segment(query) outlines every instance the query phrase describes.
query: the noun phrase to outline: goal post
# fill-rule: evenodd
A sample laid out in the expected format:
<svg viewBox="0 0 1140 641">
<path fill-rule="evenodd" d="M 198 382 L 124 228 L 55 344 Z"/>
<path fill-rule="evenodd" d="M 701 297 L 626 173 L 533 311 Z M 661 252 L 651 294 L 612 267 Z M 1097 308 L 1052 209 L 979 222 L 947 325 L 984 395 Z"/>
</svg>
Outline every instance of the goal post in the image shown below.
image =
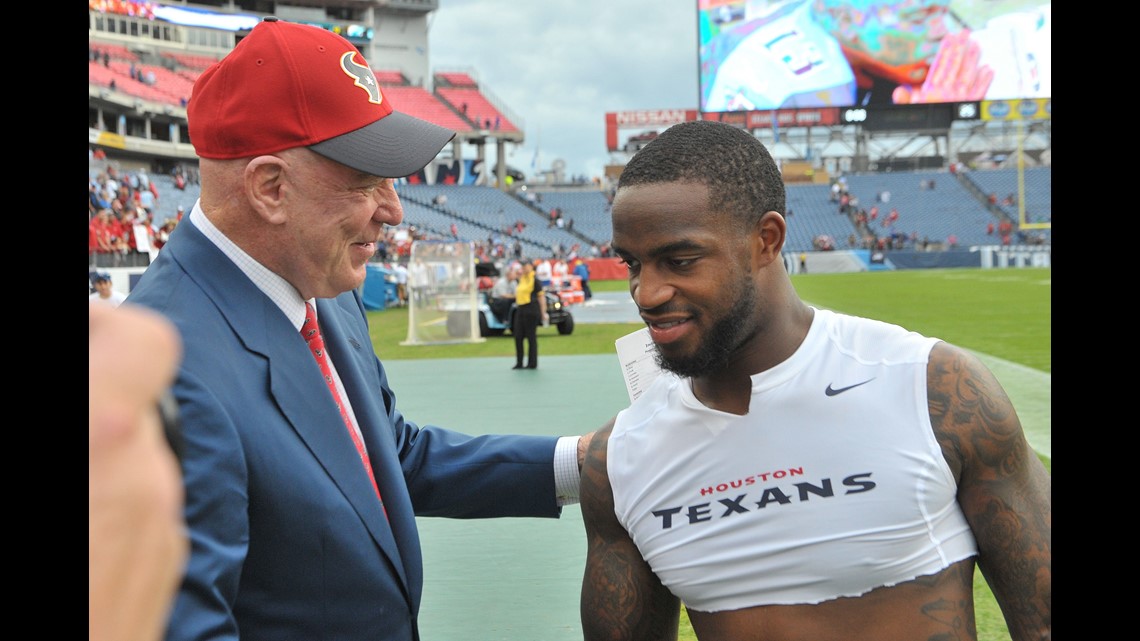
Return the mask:
<svg viewBox="0 0 1140 641">
<path fill-rule="evenodd" d="M 432 345 L 437 344 L 483 342 L 480 332 L 474 246 L 472 242 L 462 242 L 435 240 L 416 240 L 411 247 L 408 268 L 408 334 L 402 345 Z"/>
</svg>

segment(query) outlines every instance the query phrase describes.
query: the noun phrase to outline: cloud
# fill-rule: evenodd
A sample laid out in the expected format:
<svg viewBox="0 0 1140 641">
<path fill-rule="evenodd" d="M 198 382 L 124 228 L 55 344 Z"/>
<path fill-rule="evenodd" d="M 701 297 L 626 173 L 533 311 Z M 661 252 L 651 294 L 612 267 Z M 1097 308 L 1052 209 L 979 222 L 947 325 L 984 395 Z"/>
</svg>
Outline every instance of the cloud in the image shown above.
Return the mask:
<svg viewBox="0 0 1140 641">
<path fill-rule="evenodd" d="M 542 168 L 549 168 L 554 158 L 564 159 L 568 176 L 601 176 L 605 164 L 625 162 L 621 154 L 611 157 L 605 146 L 605 116 L 606 112 L 647 109 L 696 109 L 697 103 L 696 0 L 545 0 L 534 3 L 500 0 L 441 0 L 440 8 L 433 14 L 429 38 L 429 56 L 432 69 L 467 69 L 473 71 L 485 92 L 498 99 L 525 123 L 526 143 L 507 147 L 508 164 L 528 172 L 536 148 L 540 151 Z M 493 160 L 494 150 L 489 148 L 488 158 Z"/>
</svg>

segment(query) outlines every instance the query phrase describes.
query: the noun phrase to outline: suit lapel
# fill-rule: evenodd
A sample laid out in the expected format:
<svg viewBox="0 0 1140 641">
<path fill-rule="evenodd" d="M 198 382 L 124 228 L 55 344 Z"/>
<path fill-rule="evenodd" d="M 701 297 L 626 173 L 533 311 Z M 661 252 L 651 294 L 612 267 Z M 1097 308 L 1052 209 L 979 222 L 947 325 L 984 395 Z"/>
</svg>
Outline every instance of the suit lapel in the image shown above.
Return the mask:
<svg viewBox="0 0 1140 641">
<path fill-rule="evenodd" d="M 367 476 L 360 468 L 361 463 L 317 364 L 300 334 L 276 305 L 227 257 L 191 224 L 183 224 L 164 249 L 172 248 L 171 258 L 182 264 L 184 270 L 218 305 L 221 313 L 248 350 L 267 358 L 271 391 L 282 413 L 346 499 L 354 508 L 378 545 L 395 569 L 408 593 L 407 574 L 391 528 Z M 353 383 L 350 399 L 365 435 L 377 432 L 367 395 L 359 392 L 358 365 L 333 358 L 340 376 Z M 332 338 L 341 354 L 348 344 L 343 331 L 324 334 L 327 344 Z M 387 439 L 370 438 L 366 442 L 370 452 L 380 449 Z M 320 306 L 321 326 L 325 330 L 324 312 L 336 306 Z M 394 448 L 389 442 L 385 458 L 394 457 Z M 406 496 L 406 490 L 397 493 L 394 489 L 385 496 Z M 330 354 L 334 354 L 333 346 L 329 343 Z M 340 328 L 342 323 L 330 323 Z"/>
<path fill-rule="evenodd" d="M 384 404 L 376 357 L 371 345 L 371 338 L 358 330 L 365 326 L 356 321 L 358 303 L 350 292 L 335 299 L 317 299 L 318 314 L 328 353 L 336 366 L 362 432 L 373 470 L 404 565 L 404 572 L 419 574 L 421 563 L 414 509 L 411 504 L 395 444 L 392 422 Z"/>
</svg>

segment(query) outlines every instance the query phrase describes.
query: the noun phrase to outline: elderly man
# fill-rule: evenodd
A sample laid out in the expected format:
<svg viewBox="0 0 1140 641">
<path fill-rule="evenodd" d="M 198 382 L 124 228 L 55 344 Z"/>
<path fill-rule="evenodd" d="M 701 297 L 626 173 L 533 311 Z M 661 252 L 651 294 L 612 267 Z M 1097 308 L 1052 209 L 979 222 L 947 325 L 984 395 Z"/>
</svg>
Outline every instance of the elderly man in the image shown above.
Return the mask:
<svg viewBox="0 0 1140 641">
<path fill-rule="evenodd" d="M 399 225 L 404 214 L 392 180 L 419 171 L 453 138 L 453 132 L 394 111 L 362 56 L 349 41 L 321 28 L 265 18 L 227 56 L 197 79 L 187 113 L 190 137 L 200 158 L 200 198 L 131 293 L 130 301 L 162 311 L 182 332 L 186 354 L 173 389 L 184 419 L 186 510 L 193 550 L 168 631 L 168 640 L 279 641 L 285 639 L 337 639 L 343 641 L 417 640 L 423 571 L 416 517 L 558 517 L 564 504 L 576 502 L 579 446 L 586 447 L 587 437 L 486 435 L 475 437 L 439 427 L 418 425 L 401 413 L 384 367 L 372 349 L 364 306 L 357 291 L 386 225 Z"/>
</svg>

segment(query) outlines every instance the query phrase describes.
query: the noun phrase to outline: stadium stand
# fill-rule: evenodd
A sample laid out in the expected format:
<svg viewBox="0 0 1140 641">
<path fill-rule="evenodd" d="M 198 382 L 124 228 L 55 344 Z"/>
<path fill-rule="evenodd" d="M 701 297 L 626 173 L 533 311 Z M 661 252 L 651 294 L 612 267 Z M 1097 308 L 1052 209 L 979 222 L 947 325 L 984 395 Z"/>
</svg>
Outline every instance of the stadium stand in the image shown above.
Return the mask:
<svg viewBox="0 0 1140 641">
<path fill-rule="evenodd" d="M 437 87 L 477 87 L 478 83 L 468 74 L 463 72 L 440 72 L 434 75 Z"/>
<path fill-rule="evenodd" d="M 491 187 L 463 185 L 443 186 L 399 183 L 396 189 L 405 205 L 405 220 L 418 225 L 422 222 L 436 229 L 448 229 L 452 222 L 465 225 L 464 229 L 473 229 L 478 235 L 460 234 L 460 239 L 478 242 L 503 235 L 517 238 L 524 246 L 526 255 L 532 257 L 546 257 L 557 255 L 559 247 L 564 255 L 582 249 L 583 239 L 566 230 L 548 226 L 548 217 L 544 212 L 515 197 Z M 414 218 L 407 203 L 416 204 L 415 215 L 424 218 Z M 445 204 L 437 204 L 440 196 L 446 196 Z M 523 222 L 521 231 L 518 227 L 519 222 Z"/>
<path fill-rule="evenodd" d="M 172 52 L 161 52 L 160 55 L 165 58 L 171 60 L 175 67 L 180 67 L 192 73 L 191 81 L 200 73 L 219 60 L 220 57 Z"/>
<path fill-rule="evenodd" d="M 482 129 L 506 132 L 517 132 L 521 131 L 510 119 L 491 103 L 489 99 L 477 88 L 437 87 L 435 93 L 444 101 L 473 124 L 475 129 Z"/>
<path fill-rule="evenodd" d="M 609 209 L 609 202 L 605 194 L 599 190 L 581 191 L 556 191 L 534 190 L 540 201 L 542 207 L 561 209 L 564 218 L 574 221 L 571 229 L 595 244 L 601 245 L 610 239 L 612 232 Z"/>
<path fill-rule="evenodd" d="M 1018 221 L 1020 208 L 1018 203 L 1019 183 L 1019 171 L 1015 168 L 973 170 L 960 174 L 962 180 L 971 182 L 976 185 L 980 192 L 988 196 L 992 195 L 997 202 L 997 206 L 1013 220 Z M 1024 185 L 1026 222 L 1041 223 L 1051 223 L 1051 167 L 1026 167 L 1022 173 Z M 1042 230 L 1047 240 L 1051 234 L 1051 228 Z"/>
<path fill-rule="evenodd" d="M 837 204 L 829 201 L 830 191 L 828 185 L 789 185 L 786 190 L 786 206 L 792 215 L 786 216 L 787 228 L 787 237 L 785 241 L 785 251 L 811 251 L 816 248 L 816 239 L 827 238 L 833 243 L 833 248 L 851 249 L 846 240 L 853 233 L 857 240 L 857 247 L 863 247 L 863 233 L 853 224 L 852 219 L 839 213 Z"/>
<path fill-rule="evenodd" d="M 877 204 L 880 211 L 878 220 L 868 222 L 876 237 L 902 232 L 909 237 L 925 238 L 934 243 L 947 243 L 953 235 L 958 246 L 993 244 L 995 239 L 986 235 L 987 224 L 1001 221 L 974 194 L 947 172 L 925 172 L 919 171 L 848 175 L 848 192 L 858 197 L 861 208 L 869 210 Z M 898 210 L 899 219 L 886 226 L 887 214 L 893 209 Z M 879 202 L 879 195 L 889 191 L 889 202 Z"/>
<path fill-rule="evenodd" d="M 959 249 L 1002 242 L 990 229 L 1013 226 L 1013 243 L 1046 244 L 1051 241 L 1051 168 L 1047 165 L 1023 170 L 1026 223 L 1041 223 L 1019 234 L 1016 229 L 1019 216 L 1019 175 L 1016 169 L 928 170 L 846 174 L 847 193 L 856 199 L 849 215 L 841 214 L 827 184 L 789 184 L 786 252 L 877 247 L 888 238 L 892 249 L 944 250 L 953 236 Z M 154 201 L 152 228 L 156 229 L 191 209 L 199 194 L 194 179 L 176 184 L 172 168 L 196 173 L 196 161 L 183 150 L 166 156 L 149 150 L 105 160 L 101 154 L 117 152 L 114 147 L 94 142 L 106 131 L 146 142 L 177 142 L 188 149 L 183 110 L 163 107 L 186 107 L 195 78 L 225 54 L 187 53 L 185 41 L 169 49 L 160 38 L 143 37 L 127 46 L 115 41 L 128 31 L 122 28 L 104 34 L 93 27 L 89 48 L 89 82 L 92 88 L 92 186 L 102 182 L 113 168 L 124 176 L 146 165 L 158 196 Z M 401 256 L 414 238 L 469 240 L 477 244 L 479 255 L 510 258 L 516 244 L 525 257 L 608 255 L 610 238 L 609 193 L 601 187 L 526 185 L 520 174 L 510 193 L 489 186 L 420 184 L 401 180 L 396 186 L 405 206 L 405 224 L 389 229 L 384 255 Z M 432 88 L 424 88 L 399 68 L 373 70 L 387 97 L 399 110 L 459 132 L 461 138 L 522 141 L 524 124 L 479 84 L 476 71 L 438 71 L 431 75 Z M 92 266 L 144 262 L 146 258 L 92 252 Z M 121 223 L 137 194 L 128 189 L 112 216 Z M 873 221 L 860 218 L 877 203 L 880 215 Z M 893 225 L 883 225 L 892 207 L 899 212 Z M 551 224 L 553 210 L 561 213 L 562 226 Z M 885 191 L 890 193 L 890 203 L 875 202 Z M 91 221 L 99 217 L 93 206 Z"/>
<path fill-rule="evenodd" d="M 471 131 L 472 126 L 448 105 L 442 102 L 435 96 L 421 87 L 392 85 L 381 86 L 385 96 L 397 110 L 405 112 L 443 127 L 462 132 Z"/>
<path fill-rule="evenodd" d="M 189 98 L 194 80 L 202 70 L 176 71 L 159 64 L 148 64 L 137 54 L 122 46 L 102 45 L 92 48 L 89 63 L 89 83 L 109 88 L 114 81 L 114 89 L 134 97 L 162 104 L 184 106 Z M 162 58 L 172 64 L 179 64 L 172 58 Z"/>
<path fill-rule="evenodd" d="M 876 238 L 890 238 L 893 249 L 945 249 L 948 237 L 955 236 L 959 248 L 1000 243 L 992 228 L 1004 218 L 993 213 L 994 207 L 966 184 L 967 176 L 987 194 L 1016 193 L 1017 170 L 984 170 L 955 175 L 945 172 L 896 172 L 884 174 L 855 174 L 847 176 L 848 193 L 857 198 L 856 211 L 866 212 L 875 204 L 879 207 L 879 218 L 860 227 L 856 214 L 842 215 L 827 185 L 791 185 L 787 186 L 788 233 L 784 251 L 795 252 L 828 249 L 874 248 Z M 611 233 L 607 193 L 597 190 L 528 190 L 529 197 L 506 193 L 492 187 L 465 185 L 430 185 L 399 182 L 396 187 L 405 208 L 405 225 L 421 238 L 466 240 L 477 244 L 485 256 L 510 258 L 511 245 L 517 240 L 525 257 L 597 256 L 607 250 Z M 196 180 L 183 181 L 180 187 L 173 174 L 150 173 L 158 197 L 154 200 L 152 226 L 155 230 L 192 208 L 200 193 Z M 112 172 L 116 163 L 92 160 L 89 180 L 98 190 L 107 182 L 109 169 L 120 185 L 121 206 L 114 208 L 113 219 L 126 219 L 125 211 L 137 206 L 136 190 L 129 188 L 129 171 Z M 1026 201 L 1050 211 L 1051 168 L 1044 167 L 1025 172 Z M 131 256 L 129 250 L 107 253 L 88 247 L 92 267 L 146 264 L 146 257 Z M 565 227 L 551 226 L 550 211 L 557 208 L 566 222 Z M 1050 229 L 1032 231 L 1034 242 L 1050 242 Z M 882 224 L 891 208 L 899 211 L 899 219 L 891 227 Z M 1030 242 L 1024 234 L 1013 239 L 1018 245 Z M 889 202 L 877 202 L 884 192 L 890 192 Z M 820 238 L 828 239 L 828 246 L 820 246 Z M 97 218 L 94 206 L 91 219 Z"/>
<path fill-rule="evenodd" d="M 373 72 L 378 83 L 382 86 L 406 86 L 410 84 L 408 80 L 403 73 L 397 70 L 386 70 L 374 69 Z"/>
</svg>

